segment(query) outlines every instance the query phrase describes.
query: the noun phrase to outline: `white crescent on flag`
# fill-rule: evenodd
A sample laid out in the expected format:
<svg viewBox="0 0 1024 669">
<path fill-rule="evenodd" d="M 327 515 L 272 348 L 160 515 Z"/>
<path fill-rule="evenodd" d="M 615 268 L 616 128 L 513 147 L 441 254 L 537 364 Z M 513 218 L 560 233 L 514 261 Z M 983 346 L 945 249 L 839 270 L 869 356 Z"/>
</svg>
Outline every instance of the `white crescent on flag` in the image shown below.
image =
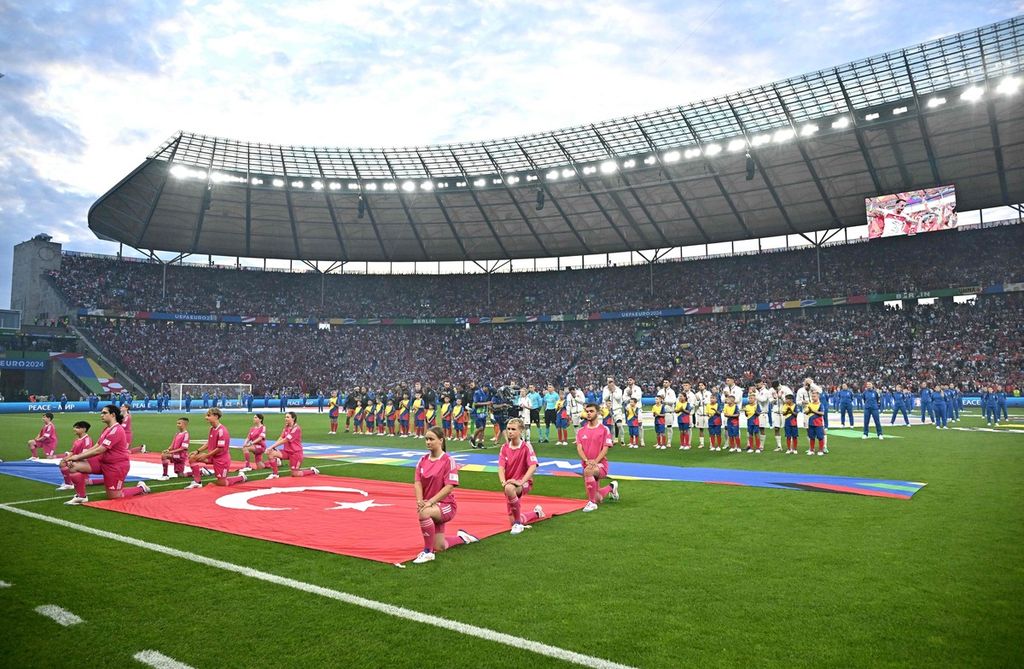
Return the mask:
<svg viewBox="0 0 1024 669">
<path fill-rule="evenodd" d="M 362 490 L 351 488 L 332 486 L 305 486 L 301 487 L 279 487 L 241 492 L 225 495 L 216 499 L 216 504 L 225 508 L 240 510 L 275 511 L 289 510 L 293 507 L 270 507 L 258 506 L 250 504 L 250 500 L 260 497 L 284 493 L 293 493 L 307 491 L 345 492 L 358 494 L 367 497 L 368 493 Z"/>
</svg>

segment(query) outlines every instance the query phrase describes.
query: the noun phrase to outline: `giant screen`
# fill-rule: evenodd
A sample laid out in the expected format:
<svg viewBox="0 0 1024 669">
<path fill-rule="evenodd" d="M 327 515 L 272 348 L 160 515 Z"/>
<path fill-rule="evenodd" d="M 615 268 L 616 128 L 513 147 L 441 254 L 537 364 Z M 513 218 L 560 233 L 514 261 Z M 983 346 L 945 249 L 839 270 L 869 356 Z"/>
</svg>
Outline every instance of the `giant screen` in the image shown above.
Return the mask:
<svg viewBox="0 0 1024 669">
<path fill-rule="evenodd" d="M 913 235 L 919 233 L 952 229 L 957 226 L 955 186 L 948 185 L 866 199 L 866 208 L 869 239 L 902 235 Z"/>
</svg>

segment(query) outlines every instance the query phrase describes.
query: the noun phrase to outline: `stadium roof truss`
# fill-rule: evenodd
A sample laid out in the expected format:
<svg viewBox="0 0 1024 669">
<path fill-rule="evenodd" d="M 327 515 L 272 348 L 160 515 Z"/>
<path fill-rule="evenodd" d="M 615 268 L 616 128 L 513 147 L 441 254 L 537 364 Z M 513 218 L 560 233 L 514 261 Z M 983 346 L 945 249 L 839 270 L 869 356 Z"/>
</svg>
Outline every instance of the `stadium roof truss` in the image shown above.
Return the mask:
<svg viewBox="0 0 1024 669">
<path fill-rule="evenodd" d="M 1024 16 L 978 29 L 717 98 L 635 116 L 527 136 L 474 143 L 386 149 L 332 148 L 267 145 L 178 132 L 91 207 L 88 225 L 99 237 L 153 251 L 324 261 L 423 261 L 508 259 L 647 250 L 839 228 L 865 223 L 865 197 L 955 183 L 961 210 L 1024 202 L 1024 94 L 1012 95 L 1024 69 Z"/>
</svg>

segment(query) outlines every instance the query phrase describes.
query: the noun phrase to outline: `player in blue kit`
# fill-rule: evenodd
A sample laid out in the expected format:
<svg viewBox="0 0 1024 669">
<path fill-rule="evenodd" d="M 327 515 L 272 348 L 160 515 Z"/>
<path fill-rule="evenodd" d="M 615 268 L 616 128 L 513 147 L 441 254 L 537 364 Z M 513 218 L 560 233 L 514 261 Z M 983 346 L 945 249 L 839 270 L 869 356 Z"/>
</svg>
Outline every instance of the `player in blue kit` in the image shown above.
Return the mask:
<svg viewBox="0 0 1024 669">
<path fill-rule="evenodd" d="M 848 416 L 850 427 L 854 426 L 853 401 L 854 392 L 849 387 L 847 383 L 843 383 L 840 389 L 836 394 L 834 399 L 838 405 L 842 427 L 846 426 Z"/>
<path fill-rule="evenodd" d="M 931 418 L 932 422 L 935 422 L 932 406 L 932 394 L 926 382 L 922 382 L 919 389 L 919 393 L 921 413 L 921 418 L 922 424 L 927 422 L 926 417 Z"/>
<path fill-rule="evenodd" d="M 894 425 L 898 415 L 902 412 L 905 425 L 909 426 L 909 419 L 907 401 L 909 396 L 910 405 L 912 408 L 913 397 L 910 393 L 904 392 L 901 385 L 897 384 L 893 396 L 893 405 L 890 425 Z"/>
<path fill-rule="evenodd" d="M 942 384 L 937 384 L 931 392 L 931 398 L 933 417 L 936 429 L 948 429 L 947 421 L 948 419 L 948 409 L 944 389 Z"/>
<path fill-rule="evenodd" d="M 869 423 L 873 420 L 878 439 L 883 440 L 883 436 L 879 410 L 880 400 L 880 394 L 875 390 L 872 381 L 867 381 L 862 394 L 864 405 L 863 432 L 862 439 L 868 439 Z"/>
</svg>

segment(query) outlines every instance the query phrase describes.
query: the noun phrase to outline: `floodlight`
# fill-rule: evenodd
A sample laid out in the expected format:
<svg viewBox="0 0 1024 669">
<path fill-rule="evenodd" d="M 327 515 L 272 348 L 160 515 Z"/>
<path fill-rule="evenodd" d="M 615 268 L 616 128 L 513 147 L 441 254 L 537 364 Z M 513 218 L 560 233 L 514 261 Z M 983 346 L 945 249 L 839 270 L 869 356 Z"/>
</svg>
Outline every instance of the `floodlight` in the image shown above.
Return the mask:
<svg viewBox="0 0 1024 669">
<path fill-rule="evenodd" d="M 623 162 L 623 168 L 630 169 L 630 168 L 634 168 L 636 166 L 636 162 L 634 159 L 630 159 Z"/>
<path fill-rule="evenodd" d="M 486 179 L 482 178 L 480 178 L 473 182 L 474 186 L 479 188 L 484 187 L 487 185 Z"/>
<path fill-rule="evenodd" d="M 1011 95 L 1017 92 L 1021 86 L 1021 82 L 1020 78 L 1011 76 L 1003 79 L 996 88 L 996 91 L 1004 95 Z"/>
<path fill-rule="evenodd" d="M 434 188 L 434 184 L 430 181 L 425 181 L 420 184 L 420 189 L 426 191 L 430 191 Z"/>
<path fill-rule="evenodd" d="M 850 120 L 845 116 L 839 118 L 832 123 L 832 128 L 837 129 L 844 129 L 850 125 Z"/>
<path fill-rule="evenodd" d="M 383 189 L 386 191 L 395 191 L 397 188 L 397 184 L 393 182 L 385 182 L 383 185 Z"/>
<path fill-rule="evenodd" d="M 946 97 L 936 97 L 929 100 L 927 104 L 928 108 L 934 108 L 938 106 L 946 103 Z"/>
<path fill-rule="evenodd" d="M 556 170 L 550 170 L 546 175 L 546 179 L 549 180 L 557 180 L 560 176 L 558 171 Z"/>
<path fill-rule="evenodd" d="M 644 164 L 649 165 L 654 165 L 657 161 L 657 160 L 656 156 L 651 155 L 644 159 Z"/>
<path fill-rule="evenodd" d="M 316 181 L 312 182 L 311 187 L 316 190 L 322 190 L 324 186 L 322 182 L 320 181 Z"/>
<path fill-rule="evenodd" d="M 900 115 L 907 112 L 908 110 L 909 109 L 905 106 L 901 106 L 903 107 L 898 107 L 893 109 L 892 112 L 893 115 Z"/>
<path fill-rule="evenodd" d="M 732 139 L 727 146 L 727 150 L 731 152 L 735 152 L 746 148 L 746 140 L 742 139 Z"/>
<path fill-rule="evenodd" d="M 355 182 L 351 182 L 347 186 L 349 190 L 359 190 L 360 188 L 359 184 Z"/>
<path fill-rule="evenodd" d="M 689 148 L 684 153 L 684 158 L 691 159 L 697 157 L 701 155 L 701 150 L 698 148 Z"/>
<path fill-rule="evenodd" d="M 666 162 L 677 162 L 681 156 L 679 151 L 674 150 L 668 152 L 664 154 L 663 159 Z"/>
<path fill-rule="evenodd" d="M 819 130 L 819 126 L 815 124 L 810 123 L 803 126 L 800 131 L 800 136 L 805 137 L 810 136 L 814 134 Z"/>
<path fill-rule="evenodd" d="M 794 138 L 796 134 L 794 130 L 790 128 L 785 128 L 779 130 L 775 132 L 773 137 L 773 141 L 777 143 L 782 143 L 790 140 Z"/>
<path fill-rule="evenodd" d="M 304 182 L 300 180 L 296 180 L 296 181 L 291 182 L 291 186 L 295 188 L 303 188 L 304 186 Z"/>
<path fill-rule="evenodd" d="M 506 177 L 505 182 L 510 185 L 512 185 L 517 184 L 520 180 L 521 179 L 517 176 L 512 176 Z"/>
<path fill-rule="evenodd" d="M 275 178 L 272 182 L 273 186 L 278 187 L 283 187 L 285 184 L 284 180 L 279 178 Z"/>
<path fill-rule="evenodd" d="M 984 94 L 984 89 L 978 86 L 971 86 L 960 95 L 961 99 L 967 101 L 974 102 L 980 99 Z"/>
<path fill-rule="evenodd" d="M 371 183 L 367 183 L 363 186 L 365 190 L 370 191 L 375 191 L 377 188 L 377 184 L 373 182 L 369 182 Z"/>
<path fill-rule="evenodd" d="M 329 185 L 329 189 L 334 191 L 342 189 L 341 188 L 341 184 L 336 182 L 331 182 Z"/>
<path fill-rule="evenodd" d="M 561 176 L 565 178 L 568 178 L 573 176 L 576 174 L 575 170 L 574 170 L 570 168 L 566 168 L 561 171 Z"/>
<path fill-rule="evenodd" d="M 251 185 L 263 185 L 264 181 L 260 178 L 254 177 L 250 180 Z"/>
<path fill-rule="evenodd" d="M 413 181 L 407 181 L 402 183 L 402 189 L 407 192 L 411 192 L 415 190 L 416 185 Z"/>
<path fill-rule="evenodd" d="M 765 134 L 755 135 L 751 140 L 751 146 L 756 147 L 771 142 L 771 135 L 766 133 Z"/>
<path fill-rule="evenodd" d="M 705 155 L 710 156 L 716 155 L 722 151 L 722 147 L 717 144 L 710 144 L 705 147 L 704 151 Z"/>
<path fill-rule="evenodd" d="M 170 170 L 171 175 L 177 178 L 186 178 L 189 174 L 189 170 L 185 166 L 175 164 Z"/>
<path fill-rule="evenodd" d="M 612 160 L 601 162 L 600 166 L 600 170 L 602 174 L 612 174 L 617 171 L 618 167 L 617 163 Z"/>
<path fill-rule="evenodd" d="M 864 120 L 867 121 L 872 121 L 876 120 L 880 117 L 880 113 L 874 112 L 876 113 L 870 113 L 866 115 L 865 114 Z"/>
</svg>

